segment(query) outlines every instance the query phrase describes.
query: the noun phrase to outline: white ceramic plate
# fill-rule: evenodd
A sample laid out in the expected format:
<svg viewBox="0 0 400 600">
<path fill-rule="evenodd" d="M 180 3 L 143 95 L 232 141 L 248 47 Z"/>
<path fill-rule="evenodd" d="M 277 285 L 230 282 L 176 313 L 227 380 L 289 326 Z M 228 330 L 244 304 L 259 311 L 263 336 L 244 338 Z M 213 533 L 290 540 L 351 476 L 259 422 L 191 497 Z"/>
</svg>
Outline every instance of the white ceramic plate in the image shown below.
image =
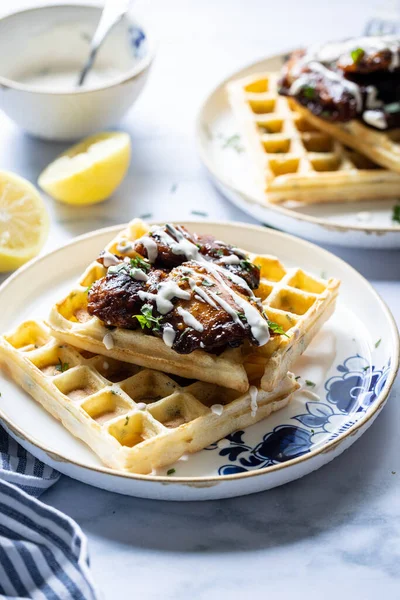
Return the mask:
<svg viewBox="0 0 400 600">
<path fill-rule="evenodd" d="M 267 205 L 264 198 L 257 188 L 251 175 L 252 170 L 240 140 L 236 138 L 237 128 L 225 90 L 226 84 L 235 79 L 260 71 L 279 71 L 284 61 L 285 55 L 277 55 L 256 63 L 234 74 L 218 86 L 208 97 L 203 105 L 198 117 L 196 135 L 200 156 L 212 179 L 219 190 L 238 207 L 258 220 L 271 226 L 319 242 L 336 244 L 345 246 L 375 248 L 400 248 L 400 225 L 392 221 L 393 208 L 397 203 L 392 200 L 386 200 L 346 203 L 335 203 L 312 205 L 293 204 L 295 208 L 278 205 Z"/>
<path fill-rule="evenodd" d="M 65 474 L 89 484 L 124 494 L 157 499 L 184 500 L 212 499 L 252 493 L 277 486 L 302 476 L 324 465 L 349 447 L 371 424 L 384 404 L 395 376 L 399 361 L 398 334 L 391 314 L 370 285 L 351 267 L 333 255 L 311 244 L 287 235 L 260 227 L 239 224 L 196 222 L 187 225 L 194 231 L 213 234 L 218 238 L 255 252 L 276 254 L 288 266 L 298 265 L 318 275 L 335 276 L 343 280 L 337 311 L 294 367 L 295 373 L 316 384 L 306 392 L 298 392 L 289 406 L 266 420 L 230 436 L 224 447 L 213 446 L 175 464 L 175 474 L 167 477 L 165 468 L 156 476 L 141 476 L 115 472 L 103 466 L 97 457 L 13 383 L 0 374 L 0 416 L 8 431 L 27 449 L 39 458 Z M 51 304 L 65 293 L 87 265 L 121 227 L 112 227 L 77 238 L 64 247 L 29 264 L 7 280 L 0 289 L 0 332 L 10 330 L 23 320 L 32 317 L 45 317 Z M 309 390 L 320 398 L 310 397 Z"/>
</svg>

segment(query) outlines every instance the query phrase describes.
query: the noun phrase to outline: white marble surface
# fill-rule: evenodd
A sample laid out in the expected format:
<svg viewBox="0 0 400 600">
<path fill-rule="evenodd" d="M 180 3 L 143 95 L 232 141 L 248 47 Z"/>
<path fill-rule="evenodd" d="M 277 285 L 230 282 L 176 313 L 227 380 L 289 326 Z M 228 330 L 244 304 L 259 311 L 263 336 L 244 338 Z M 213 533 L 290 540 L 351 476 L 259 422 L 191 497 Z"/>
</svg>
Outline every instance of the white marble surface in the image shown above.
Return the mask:
<svg viewBox="0 0 400 600">
<path fill-rule="evenodd" d="M 214 600 L 227 597 L 233 600 L 266 597 L 335 600 L 339 597 L 365 600 L 400 596 L 400 437 L 397 430 L 400 419 L 400 387 L 398 379 L 388 404 L 370 430 L 343 455 L 319 471 L 284 487 L 253 496 L 214 502 L 179 504 L 120 497 L 64 478 L 42 499 L 76 519 L 88 535 L 94 575 L 105 599 L 117 598 Z M 151 212 L 158 218 L 195 218 L 191 210 L 206 211 L 210 218 L 252 221 L 218 194 L 208 182 L 197 157 L 192 135 L 195 113 L 208 91 L 230 72 L 260 57 L 303 43 L 358 33 L 374 4 L 361 0 L 316 3 L 312 0 L 277 2 L 270 0 L 148 0 L 142 3 L 160 39 L 158 56 L 146 91 L 120 127 L 132 134 L 133 154 L 129 175 L 114 197 L 104 204 L 82 209 L 71 209 L 48 200 L 52 218 L 52 231 L 46 250 L 50 250 L 77 234 Z M 64 146 L 30 139 L 1 115 L 0 165 L 34 181 L 43 168 Z M 358 268 L 372 282 L 400 321 L 400 252 L 356 251 L 328 248 Z M 0 13 L 32 2 L 1 0 Z"/>
</svg>

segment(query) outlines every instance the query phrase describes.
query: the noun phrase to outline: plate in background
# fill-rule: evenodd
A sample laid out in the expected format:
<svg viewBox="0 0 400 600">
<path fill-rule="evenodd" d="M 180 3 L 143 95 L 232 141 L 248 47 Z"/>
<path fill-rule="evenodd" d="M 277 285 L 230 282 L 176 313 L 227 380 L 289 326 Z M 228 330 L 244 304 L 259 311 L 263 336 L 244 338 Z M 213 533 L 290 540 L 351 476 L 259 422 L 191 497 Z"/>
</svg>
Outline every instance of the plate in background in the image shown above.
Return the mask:
<svg viewBox="0 0 400 600">
<path fill-rule="evenodd" d="M 261 227 L 229 223 L 189 222 L 189 228 L 200 233 L 207 233 L 254 252 L 276 254 L 286 266 L 299 266 L 320 276 L 335 276 L 342 280 L 337 310 L 293 368 L 294 372 L 310 382 L 305 391 L 297 392 L 289 406 L 244 431 L 231 434 L 223 445 L 215 445 L 174 464 L 175 472 L 171 477 L 166 475 L 168 468 L 161 469 L 155 477 L 118 472 L 104 466 L 89 448 L 70 434 L 67 430 L 15 384 L 0 373 L 0 418 L 7 430 L 30 452 L 66 475 L 95 486 L 119 493 L 146 498 L 172 500 L 203 500 L 237 496 L 269 489 L 300 477 L 326 464 L 345 450 L 369 427 L 384 405 L 398 368 L 399 354 L 397 329 L 390 313 L 370 284 L 349 265 L 330 253 L 302 240 Z M 0 332 L 9 331 L 26 319 L 46 316 L 53 302 L 63 296 L 97 254 L 122 227 L 112 227 L 78 237 L 63 247 L 26 265 L 7 280 L 0 288 Z"/>
<path fill-rule="evenodd" d="M 289 208 L 281 205 L 266 204 L 265 198 L 256 185 L 252 176 L 252 168 L 237 133 L 237 127 L 225 89 L 226 84 L 233 80 L 258 72 L 280 70 L 286 55 L 282 54 L 267 58 L 235 73 L 223 82 L 210 94 L 200 110 L 197 122 L 196 137 L 201 159 L 218 189 L 235 205 L 261 222 L 317 242 L 356 247 L 375 248 L 400 248 L 400 225 L 392 221 L 393 208 L 397 203 L 393 200 L 367 201 L 363 202 L 298 205 Z"/>
</svg>

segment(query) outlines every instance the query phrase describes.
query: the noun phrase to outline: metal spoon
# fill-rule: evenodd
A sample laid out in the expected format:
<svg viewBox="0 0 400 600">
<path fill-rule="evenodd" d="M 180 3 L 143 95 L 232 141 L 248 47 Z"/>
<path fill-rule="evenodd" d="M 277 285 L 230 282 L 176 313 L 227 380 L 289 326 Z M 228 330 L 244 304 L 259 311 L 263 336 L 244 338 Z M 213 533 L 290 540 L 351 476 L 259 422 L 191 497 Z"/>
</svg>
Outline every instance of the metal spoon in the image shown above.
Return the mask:
<svg viewBox="0 0 400 600">
<path fill-rule="evenodd" d="M 79 76 L 78 82 L 78 86 L 82 85 L 88 73 L 92 67 L 98 51 L 101 45 L 113 27 L 121 20 L 128 10 L 132 0 L 107 0 L 104 7 L 97 27 L 90 44 L 90 51 L 89 56 Z"/>
</svg>

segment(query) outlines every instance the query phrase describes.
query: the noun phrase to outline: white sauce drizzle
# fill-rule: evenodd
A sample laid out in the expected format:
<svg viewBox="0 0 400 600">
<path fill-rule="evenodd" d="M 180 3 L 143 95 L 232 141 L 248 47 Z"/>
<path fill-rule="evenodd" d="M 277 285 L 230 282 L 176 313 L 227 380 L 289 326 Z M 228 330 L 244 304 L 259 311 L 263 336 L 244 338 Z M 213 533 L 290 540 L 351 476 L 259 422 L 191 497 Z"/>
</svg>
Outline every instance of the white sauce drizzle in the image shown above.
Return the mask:
<svg viewBox="0 0 400 600">
<path fill-rule="evenodd" d="M 178 314 L 183 318 L 184 323 L 190 327 L 192 327 L 195 331 L 202 332 L 204 331 L 204 326 L 188 311 L 184 309 L 180 306 L 178 306 L 177 309 Z"/>
<path fill-rule="evenodd" d="M 102 256 L 103 260 L 103 263 L 104 267 L 108 268 L 108 267 L 117 265 L 122 261 L 115 256 L 111 253 L 109 251 L 105 250 Z"/>
<path fill-rule="evenodd" d="M 130 271 L 130 276 L 134 279 L 138 281 L 146 281 L 148 280 L 148 276 L 147 275 L 142 269 L 138 268 L 132 268 Z"/>
<path fill-rule="evenodd" d="M 150 263 L 154 263 L 157 258 L 158 254 L 158 249 L 156 241 L 149 236 L 145 235 L 137 240 L 136 244 L 142 243 L 145 248 L 147 252 L 147 256 Z"/>
<path fill-rule="evenodd" d="M 177 460 L 182 461 L 187 461 L 189 460 L 189 456 L 188 454 L 184 454 Z"/>
<path fill-rule="evenodd" d="M 125 242 L 125 241 L 119 243 L 116 248 L 118 252 L 122 253 L 126 253 L 133 249 L 133 248 L 130 242 Z"/>
<path fill-rule="evenodd" d="M 165 315 L 173 309 L 173 304 L 171 301 L 172 298 L 177 298 L 185 300 L 190 300 L 191 294 L 186 291 L 181 289 L 175 281 L 170 280 L 166 282 L 162 282 L 159 286 L 157 293 L 152 293 L 141 291 L 137 293 L 142 300 L 146 299 L 155 301 L 158 311 L 161 315 Z"/>
<path fill-rule="evenodd" d="M 211 411 L 212 413 L 218 415 L 216 416 L 221 416 L 223 412 L 223 406 L 220 404 L 215 404 L 211 406 Z"/>
<path fill-rule="evenodd" d="M 205 344 L 201 341 L 200 342 L 200 346 L 203 350 L 205 348 Z"/>
<path fill-rule="evenodd" d="M 139 410 L 145 410 L 147 405 L 143 402 L 138 402 L 136 408 Z"/>
<path fill-rule="evenodd" d="M 256 415 L 258 408 L 257 398 L 258 396 L 258 391 L 257 387 L 253 386 L 250 386 L 249 390 L 250 398 L 251 416 L 254 418 Z"/>
<path fill-rule="evenodd" d="M 106 349 L 109 350 L 113 348 L 114 346 L 114 342 L 111 332 L 110 334 L 109 332 L 105 334 L 102 341 Z"/>
<path fill-rule="evenodd" d="M 103 367 L 106 371 L 109 367 L 109 363 L 105 361 L 103 363 Z"/>
<path fill-rule="evenodd" d="M 376 86 L 371 85 L 366 88 L 367 97 L 366 95 L 366 108 L 368 109 L 372 109 L 381 107 L 384 103 L 376 97 L 378 93 Z"/>
<path fill-rule="evenodd" d="M 171 348 L 172 347 L 175 340 L 176 334 L 176 332 L 172 326 L 168 325 L 164 328 L 163 333 L 163 340 L 166 345 Z"/>
<path fill-rule="evenodd" d="M 362 119 L 368 124 L 374 127 L 382 130 L 387 129 L 387 122 L 384 113 L 380 110 L 367 110 L 362 114 Z"/>
<path fill-rule="evenodd" d="M 234 265 L 235 264 L 239 264 L 241 259 L 237 256 L 234 254 L 232 254 L 227 256 L 223 256 L 220 258 L 220 262 L 226 264 L 230 264 Z"/>
</svg>

